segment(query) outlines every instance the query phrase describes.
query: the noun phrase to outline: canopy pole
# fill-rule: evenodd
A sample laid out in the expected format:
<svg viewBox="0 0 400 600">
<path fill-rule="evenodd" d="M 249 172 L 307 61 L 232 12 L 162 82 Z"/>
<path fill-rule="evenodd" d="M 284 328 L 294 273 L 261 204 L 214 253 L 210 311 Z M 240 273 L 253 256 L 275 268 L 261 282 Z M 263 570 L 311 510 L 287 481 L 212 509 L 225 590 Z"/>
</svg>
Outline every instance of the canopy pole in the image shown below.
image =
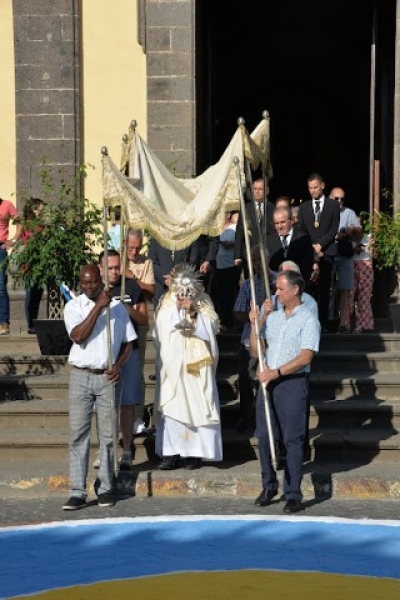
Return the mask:
<svg viewBox="0 0 400 600">
<path fill-rule="evenodd" d="M 271 295 L 270 291 L 269 276 L 266 257 L 267 252 L 266 245 L 266 235 L 263 235 L 258 219 L 256 219 L 256 224 L 257 236 L 260 242 L 260 254 L 262 270 L 263 273 L 264 287 L 266 294 L 266 298 L 270 299 Z M 249 161 L 245 158 L 246 177 L 248 182 L 250 186 L 252 202 L 255 203 L 253 188 L 253 183 L 251 169 Z M 264 201 L 264 218 L 267 219 L 266 209 L 265 198 Z M 266 227 L 265 232 L 266 234 Z"/>
<path fill-rule="evenodd" d="M 376 90 L 376 35 L 377 21 L 376 8 L 374 6 L 372 28 L 372 38 L 370 60 L 371 64 L 370 79 L 370 116 L 369 139 L 369 210 L 371 217 L 373 214 L 375 189 L 374 191 L 375 171 L 375 116 L 376 102 L 375 98 Z"/>
<path fill-rule="evenodd" d="M 248 221 L 246 213 L 245 204 L 241 179 L 240 164 L 238 157 L 234 157 L 234 162 L 236 169 L 238 187 L 239 189 L 241 210 L 243 217 L 243 226 L 245 242 L 246 254 L 249 272 L 249 277 L 251 296 L 253 307 L 257 306 L 255 289 L 253 265 L 251 260 L 250 243 L 248 228 Z M 266 422 L 270 447 L 271 460 L 273 468 L 277 471 L 277 462 L 275 450 L 275 446 L 272 428 L 270 409 L 268 394 L 265 383 L 259 383 L 262 390 L 265 409 Z M 261 345 L 259 322 L 255 319 L 255 330 L 257 346 L 257 351 L 260 368 L 262 370 L 265 363 Z"/>
<path fill-rule="evenodd" d="M 118 478 L 119 468 L 117 453 L 118 444 L 117 435 L 117 418 L 115 402 L 115 388 L 114 384 L 110 382 L 109 388 L 110 390 L 110 404 L 112 425 L 113 441 L 114 467 L 114 476 Z M 107 208 L 105 202 L 103 202 L 103 217 L 104 239 L 104 280 L 105 288 L 109 290 L 108 252 L 108 243 Z M 112 370 L 113 365 L 111 331 L 110 308 L 108 305 L 106 308 L 106 330 L 108 354 L 108 370 Z M 104 146 L 101 150 L 103 157 L 107 155 L 109 151 Z"/>
</svg>

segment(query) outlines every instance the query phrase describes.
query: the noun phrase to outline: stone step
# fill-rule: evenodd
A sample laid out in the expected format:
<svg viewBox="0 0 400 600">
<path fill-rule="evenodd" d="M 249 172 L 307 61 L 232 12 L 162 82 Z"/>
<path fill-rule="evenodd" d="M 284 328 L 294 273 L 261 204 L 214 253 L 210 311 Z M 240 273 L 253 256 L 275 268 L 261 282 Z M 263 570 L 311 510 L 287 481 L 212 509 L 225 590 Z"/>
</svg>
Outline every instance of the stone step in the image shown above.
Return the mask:
<svg viewBox="0 0 400 600">
<path fill-rule="evenodd" d="M 5 355 L 0 355 L 0 376 L 14 375 L 23 376 L 54 375 L 68 374 L 71 368 L 68 362 L 68 356 L 46 356 L 29 354 L 25 355 L 14 354 L 13 356 Z"/>
<path fill-rule="evenodd" d="M 400 434 L 394 429 L 361 429 L 357 428 L 337 429 L 332 428 L 328 431 L 319 429 L 310 429 L 311 460 L 321 463 L 326 461 L 339 463 L 359 461 L 363 464 L 375 462 L 396 461 L 400 460 Z M 0 438 L 0 445 L 2 460 L 11 459 L 17 456 L 21 459 L 21 452 L 28 452 L 30 457 L 40 458 L 50 453 L 52 458 L 61 457 L 68 453 L 69 435 L 69 428 L 42 428 L 41 430 L 11 429 L 2 432 Z M 258 439 L 239 434 L 232 430 L 225 430 L 223 438 L 224 458 L 229 461 L 251 461 L 258 457 Z M 147 460 L 156 461 L 156 456 L 154 451 L 155 435 L 141 435 L 134 438 L 135 460 L 141 462 Z M 91 448 L 97 448 L 97 441 L 96 436 L 92 434 Z"/>
<path fill-rule="evenodd" d="M 348 351 L 346 347 L 339 351 L 323 351 L 317 354 L 314 358 L 312 366 L 313 373 L 329 373 L 338 371 L 343 372 L 348 371 L 363 372 L 372 374 L 377 373 L 396 373 L 400 372 L 400 353 L 387 350 L 376 352 Z"/>
<path fill-rule="evenodd" d="M 378 396 L 380 400 L 395 400 L 400 398 L 400 373 L 376 373 L 369 375 L 361 371 L 359 372 L 336 372 L 328 373 L 312 372 L 310 378 L 310 396 L 311 400 L 349 399 L 360 397 L 367 399 L 373 399 Z"/>
<path fill-rule="evenodd" d="M 347 335 L 331 334 L 321 334 L 320 352 L 339 352 L 344 351 L 348 353 L 355 351 L 368 353 L 375 352 L 391 351 L 400 353 L 400 334 L 388 332 L 378 332 L 369 334 L 351 334 Z M 21 324 L 16 328 L 11 325 L 11 334 L 6 336 L 0 336 L 0 355 L 27 354 L 40 354 L 39 346 L 36 335 L 27 335 L 25 325 Z M 218 344 L 221 353 L 228 352 L 236 352 L 240 345 L 240 333 L 225 334 L 218 334 Z M 147 347 L 147 351 L 151 353 L 154 349 L 153 341 L 149 333 Z"/>
<path fill-rule="evenodd" d="M 204 463 L 201 468 L 195 471 L 188 471 L 182 468 L 174 471 L 162 471 L 158 469 L 158 461 L 135 461 L 131 470 L 120 472 L 115 482 L 116 492 L 123 496 L 130 495 L 141 497 L 164 496 L 211 497 L 226 498 L 239 497 L 248 498 L 252 504 L 260 491 L 260 466 L 257 459 L 246 461 L 224 461 L 218 464 Z M 400 496 L 400 484 L 398 468 L 398 462 L 394 461 L 367 464 L 360 462 L 335 463 L 331 462 L 322 463 L 310 462 L 305 465 L 302 486 L 303 500 L 312 502 L 329 498 L 370 500 L 387 499 L 398 500 Z M 62 451 L 62 455 L 53 457 L 46 451 L 42 457 L 33 455 L 27 450 L 20 452 L 20 457 L 0 456 L 0 494 L 3 499 L 21 500 L 29 498 L 37 498 L 56 497 L 60 499 L 60 509 L 62 502 L 69 496 L 69 465 L 68 452 Z M 88 480 L 89 499 L 94 498 L 93 483 L 98 472 L 92 468 L 96 448 L 92 448 L 89 465 Z M 283 471 L 278 471 L 278 479 L 282 490 Z"/>
<path fill-rule="evenodd" d="M 69 377 L 68 372 L 62 372 L 58 374 L 30 375 L 17 375 L 13 374 L 0 376 L 0 403 L 6 401 L 40 399 L 67 398 L 68 393 Z M 218 377 L 217 381 L 221 399 L 227 401 L 234 399 L 237 395 L 235 383 L 238 375 L 233 375 L 221 373 Z M 146 398 L 153 403 L 154 395 L 155 382 L 145 377 L 146 391 Z"/>
<path fill-rule="evenodd" d="M 345 428 L 354 428 L 358 427 L 363 428 L 391 428 L 400 429 L 400 400 L 392 400 L 384 401 L 377 399 L 369 399 L 357 398 L 355 399 L 341 399 L 329 401 L 315 401 L 311 407 L 310 422 L 310 428 L 316 427 L 327 430 L 340 427 Z"/>
<path fill-rule="evenodd" d="M 366 399 L 359 398 L 350 400 L 317 401 L 311 406 L 309 428 L 318 428 L 328 431 L 332 428 L 376 428 L 400 429 L 400 401 L 388 401 L 384 402 L 376 399 Z M 47 399 L 17 400 L 0 404 L 0 432 L 9 429 L 40 429 L 45 427 L 52 428 L 68 428 L 68 405 L 67 394 L 63 397 Z M 239 419 L 239 400 L 235 398 L 221 404 L 221 421 L 223 429 L 235 429 Z M 149 395 L 146 400 L 146 404 L 152 403 L 153 398 Z"/>
<path fill-rule="evenodd" d="M 310 415 L 309 424 L 310 428 L 320 428 L 329 431 L 330 428 L 354 428 L 358 427 L 383 428 L 391 428 L 400 429 L 400 400 L 393 400 L 383 401 L 376 399 L 368 399 L 359 398 L 350 400 L 344 399 L 314 401 L 310 408 Z M 235 428 L 239 420 L 239 400 L 221 405 L 221 422 L 225 428 Z"/>
<path fill-rule="evenodd" d="M 351 461 L 363 461 L 364 464 L 375 461 L 382 462 L 388 460 L 396 460 L 394 457 L 400 456 L 400 435 L 396 429 L 389 428 L 379 429 L 374 429 L 367 427 L 361 428 L 336 429 L 332 428 L 328 430 L 316 429 L 310 430 L 310 437 L 313 449 L 312 458 L 317 461 L 323 462 L 324 461 L 342 462 Z"/>
<path fill-rule="evenodd" d="M 364 352 L 374 352 L 385 351 L 400 352 L 400 333 L 375 332 L 373 333 L 351 334 L 322 334 L 320 345 L 320 352 L 331 351 L 342 351 L 349 352 L 353 351 Z"/>
<path fill-rule="evenodd" d="M 379 393 L 379 400 L 395 400 L 400 398 L 400 374 L 388 373 L 380 373 L 369 375 L 362 372 L 358 373 L 318 373 L 311 373 L 310 380 L 310 394 L 311 400 L 353 399 L 360 397 L 367 399 L 375 399 Z M 67 373 L 34 375 L 0 375 L 0 401 L 27 400 L 37 398 L 46 398 L 63 397 L 67 394 L 69 377 Z M 222 402 L 231 400 L 237 397 L 237 375 L 219 370 L 217 380 Z M 154 398 L 154 390 L 155 382 L 146 377 L 146 397 Z"/>
<path fill-rule="evenodd" d="M 371 375 L 378 373 L 388 373 L 395 374 L 400 372 L 400 354 L 389 351 L 375 352 L 371 353 L 355 352 L 325 352 L 316 355 L 313 364 L 313 375 L 337 372 L 344 372 L 361 373 Z M 33 353 L 21 354 L 15 353 L 11 355 L 0 355 L 0 376 L 7 375 L 35 376 L 42 375 L 68 374 L 71 368 L 68 362 L 68 357 L 64 355 L 58 356 L 45 356 Z M 225 351 L 219 358 L 218 372 L 224 376 L 228 373 L 232 375 L 238 372 L 238 354 L 234 351 Z M 146 379 L 155 372 L 154 362 L 155 358 L 154 348 L 147 348 L 145 360 L 144 374 Z"/>
</svg>

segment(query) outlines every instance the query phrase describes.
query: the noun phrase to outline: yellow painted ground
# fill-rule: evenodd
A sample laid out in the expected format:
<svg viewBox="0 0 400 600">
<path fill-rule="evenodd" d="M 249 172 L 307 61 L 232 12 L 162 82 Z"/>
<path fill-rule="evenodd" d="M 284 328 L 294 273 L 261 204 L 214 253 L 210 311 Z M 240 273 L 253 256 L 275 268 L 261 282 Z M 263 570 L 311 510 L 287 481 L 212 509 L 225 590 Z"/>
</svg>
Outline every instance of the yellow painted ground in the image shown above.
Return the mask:
<svg viewBox="0 0 400 600">
<path fill-rule="evenodd" d="M 382 600 L 382 598 L 400 598 L 400 580 L 315 573 L 274 572 L 270 571 L 225 571 L 215 572 L 172 574 L 99 583 L 46 592 L 32 596 L 18 596 L 18 600 L 28 599 L 43 600 L 115 600 L 121 598 L 141 598 L 147 600 L 158 600 L 166 598 L 177 600 L 251 600 L 265 600 L 266 598 L 306 600 L 318 599 L 329 600 L 341 600 L 361 598 L 365 600 Z"/>
</svg>

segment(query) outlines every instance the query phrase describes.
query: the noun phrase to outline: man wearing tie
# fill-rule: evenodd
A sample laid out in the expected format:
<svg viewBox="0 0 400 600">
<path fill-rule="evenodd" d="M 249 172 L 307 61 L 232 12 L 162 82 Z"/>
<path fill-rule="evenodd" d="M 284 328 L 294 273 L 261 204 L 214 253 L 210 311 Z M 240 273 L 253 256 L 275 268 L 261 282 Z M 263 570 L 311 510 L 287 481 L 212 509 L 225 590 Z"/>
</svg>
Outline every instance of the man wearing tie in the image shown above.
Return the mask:
<svg viewBox="0 0 400 600">
<path fill-rule="evenodd" d="M 273 220 L 276 232 L 268 236 L 267 241 L 267 247 L 270 258 L 270 270 L 277 273 L 281 264 L 287 260 L 293 261 L 299 266 L 301 274 L 306 284 L 306 290 L 309 286 L 314 263 L 314 252 L 311 239 L 309 235 L 294 228 L 293 227 L 290 208 L 283 206 L 274 209 Z"/>
<path fill-rule="evenodd" d="M 313 246 L 315 257 L 319 264 L 319 317 L 322 330 L 326 329 L 328 320 L 331 279 L 333 265 L 337 250 L 336 249 L 335 238 L 339 227 L 340 211 L 338 203 L 324 195 L 325 184 L 321 175 L 315 173 L 308 177 L 308 188 L 311 200 L 300 205 L 298 216 L 299 228 L 310 236 Z"/>
<path fill-rule="evenodd" d="M 262 244 L 263 240 L 258 240 L 257 229 L 257 219 L 260 227 L 261 233 L 265 240 L 266 236 L 274 232 L 272 223 L 273 205 L 270 201 L 264 204 L 265 195 L 264 194 L 264 179 L 260 178 L 253 181 L 253 194 L 254 202 L 250 201 L 246 203 L 247 220 L 250 230 L 250 243 L 251 247 Z M 235 264 L 240 267 L 246 261 L 246 255 L 243 224 L 243 215 L 240 213 L 236 230 L 234 254 Z M 269 190 L 267 187 L 266 194 L 268 195 Z M 266 211 L 266 215 L 264 215 L 264 208 Z"/>
</svg>

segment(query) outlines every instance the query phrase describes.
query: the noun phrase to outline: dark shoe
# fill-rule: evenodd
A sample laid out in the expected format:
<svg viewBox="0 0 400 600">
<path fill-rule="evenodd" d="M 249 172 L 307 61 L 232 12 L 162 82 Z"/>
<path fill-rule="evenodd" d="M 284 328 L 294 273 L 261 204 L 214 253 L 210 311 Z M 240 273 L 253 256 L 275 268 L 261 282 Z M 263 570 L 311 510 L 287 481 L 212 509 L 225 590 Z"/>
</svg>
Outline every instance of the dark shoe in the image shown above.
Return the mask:
<svg viewBox="0 0 400 600">
<path fill-rule="evenodd" d="M 178 469 L 180 465 L 179 462 L 179 456 L 171 456 L 169 457 L 164 457 L 161 462 L 159 466 L 159 469 L 164 470 L 173 470 Z"/>
<path fill-rule="evenodd" d="M 242 417 L 236 427 L 236 431 L 240 433 L 242 433 L 248 431 L 254 431 L 255 427 L 255 423 L 254 419 L 250 417 L 248 418 Z"/>
<path fill-rule="evenodd" d="M 296 513 L 302 510 L 301 500 L 291 499 L 289 499 L 285 504 L 283 512 L 286 514 L 291 514 Z"/>
<path fill-rule="evenodd" d="M 350 334 L 351 332 L 350 328 L 348 328 L 344 326 L 340 326 L 338 329 L 338 333 L 341 334 Z"/>
<path fill-rule="evenodd" d="M 184 464 L 184 468 L 188 470 L 194 470 L 200 468 L 201 464 L 201 458 L 191 457 L 189 457 L 185 459 Z"/>
<path fill-rule="evenodd" d="M 267 490 L 263 489 L 260 494 L 256 499 L 255 501 L 255 505 L 263 506 L 267 506 L 271 504 L 272 499 L 278 495 L 278 490 Z"/>
<path fill-rule="evenodd" d="M 84 508 L 87 504 L 85 499 L 73 496 L 69 498 L 69 500 L 63 505 L 62 509 L 64 510 L 73 511 L 78 510 Z"/>
<path fill-rule="evenodd" d="M 249 424 L 247 419 L 243 418 L 241 418 L 236 427 L 236 431 L 240 433 L 241 433 L 245 432 L 249 427 Z"/>
<path fill-rule="evenodd" d="M 119 460 L 119 466 L 120 470 L 130 470 L 132 467 L 132 455 L 131 451 L 125 451 L 122 455 Z"/>
<path fill-rule="evenodd" d="M 98 495 L 98 496 L 97 502 L 98 500 L 98 506 L 103 507 L 111 507 L 115 505 L 115 501 L 112 496 L 108 493 Z"/>
<path fill-rule="evenodd" d="M 35 332 L 35 328 L 33 327 L 29 327 L 27 332 L 29 332 L 27 333 L 33 335 L 37 332 Z"/>
</svg>

